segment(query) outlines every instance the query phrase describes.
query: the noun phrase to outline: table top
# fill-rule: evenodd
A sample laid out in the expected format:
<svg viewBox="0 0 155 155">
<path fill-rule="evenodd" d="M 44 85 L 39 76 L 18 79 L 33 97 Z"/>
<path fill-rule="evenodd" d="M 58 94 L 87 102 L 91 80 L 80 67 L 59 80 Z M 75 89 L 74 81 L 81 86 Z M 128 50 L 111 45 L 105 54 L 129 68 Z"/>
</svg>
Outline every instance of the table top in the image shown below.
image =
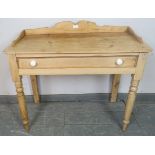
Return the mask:
<svg viewBox="0 0 155 155">
<path fill-rule="evenodd" d="M 71 22 L 65 23 L 61 23 L 52 28 L 47 28 L 28 30 L 23 31 L 21 34 L 12 44 L 6 51 L 8 53 L 47 53 L 58 54 L 73 53 L 71 54 L 78 53 L 92 54 L 103 53 L 131 53 L 150 52 L 151 48 L 139 37 L 133 32 L 131 28 L 122 26 L 118 27 L 112 26 L 102 26 L 104 27 L 94 25 L 94 23 L 82 21 L 75 25 Z M 75 26 L 75 30 L 71 25 Z"/>
</svg>

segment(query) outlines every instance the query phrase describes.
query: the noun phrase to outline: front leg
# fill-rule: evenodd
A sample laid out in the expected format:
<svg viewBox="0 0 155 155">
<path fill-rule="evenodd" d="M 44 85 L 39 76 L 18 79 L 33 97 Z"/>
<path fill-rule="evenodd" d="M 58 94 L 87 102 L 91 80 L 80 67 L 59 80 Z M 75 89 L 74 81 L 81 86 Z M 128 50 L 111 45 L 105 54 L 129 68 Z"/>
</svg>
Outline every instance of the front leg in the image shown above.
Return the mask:
<svg viewBox="0 0 155 155">
<path fill-rule="evenodd" d="M 26 105 L 24 92 L 23 87 L 22 80 L 22 76 L 19 75 L 17 60 L 16 56 L 14 54 L 10 54 L 9 57 L 9 62 L 11 71 L 12 79 L 15 84 L 17 95 L 18 102 L 19 108 L 20 113 L 22 118 L 23 124 L 24 127 L 26 131 L 29 131 L 29 121 L 27 109 Z"/>
<path fill-rule="evenodd" d="M 125 108 L 125 110 L 123 124 L 123 130 L 124 132 L 127 128 L 130 121 L 131 114 L 134 106 L 135 98 L 136 100 L 136 95 L 139 83 L 140 79 L 141 80 L 144 69 L 144 67 L 146 60 L 147 55 L 144 53 L 145 54 L 140 54 L 138 60 L 136 68 L 136 70 L 135 74 L 132 75 L 132 78 L 130 87 L 127 100 Z"/>
<path fill-rule="evenodd" d="M 133 109 L 136 97 L 136 93 L 138 88 L 139 82 L 139 80 L 134 79 L 135 76 L 132 77 L 132 78 L 130 87 L 128 95 L 127 102 L 125 108 L 124 118 L 123 123 L 123 130 L 124 132 L 127 128 L 130 121 L 130 119 Z"/>
<path fill-rule="evenodd" d="M 28 115 L 27 108 L 25 100 L 25 96 L 24 94 L 22 80 L 20 75 L 19 77 L 15 82 L 16 89 L 18 101 L 19 108 L 23 123 L 23 125 L 26 131 L 29 131 L 29 120 Z"/>
</svg>

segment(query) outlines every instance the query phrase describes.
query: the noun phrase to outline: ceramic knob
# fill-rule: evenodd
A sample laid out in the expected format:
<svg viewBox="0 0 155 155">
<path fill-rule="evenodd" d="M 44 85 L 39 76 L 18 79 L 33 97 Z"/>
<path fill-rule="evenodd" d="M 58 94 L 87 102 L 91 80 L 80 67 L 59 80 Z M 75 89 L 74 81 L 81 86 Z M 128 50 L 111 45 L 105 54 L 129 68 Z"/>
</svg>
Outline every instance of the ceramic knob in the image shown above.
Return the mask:
<svg viewBox="0 0 155 155">
<path fill-rule="evenodd" d="M 30 62 L 30 66 L 33 67 L 37 66 L 37 61 L 35 60 L 31 60 Z"/>
<path fill-rule="evenodd" d="M 119 57 L 116 61 L 117 66 L 118 65 L 122 65 L 123 64 L 123 60 L 120 58 Z"/>
</svg>

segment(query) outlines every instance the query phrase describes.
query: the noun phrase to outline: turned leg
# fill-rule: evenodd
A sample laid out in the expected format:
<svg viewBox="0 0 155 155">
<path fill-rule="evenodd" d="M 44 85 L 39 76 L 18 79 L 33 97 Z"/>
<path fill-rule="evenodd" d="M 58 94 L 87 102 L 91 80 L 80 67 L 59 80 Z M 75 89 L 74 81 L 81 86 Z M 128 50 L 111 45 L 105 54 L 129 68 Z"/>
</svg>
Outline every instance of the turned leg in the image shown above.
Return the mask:
<svg viewBox="0 0 155 155">
<path fill-rule="evenodd" d="M 138 88 L 139 82 L 139 80 L 136 80 L 134 77 L 134 75 L 132 78 L 130 87 L 127 100 L 125 108 L 125 110 L 123 124 L 123 130 L 124 132 L 127 128 L 130 121 L 130 119 L 134 105 L 134 104 L 136 97 L 136 93 Z"/>
<path fill-rule="evenodd" d="M 25 99 L 24 90 L 23 92 L 23 87 L 21 77 L 20 75 L 17 81 L 15 81 L 15 83 L 16 89 L 18 101 L 20 113 L 22 118 L 23 124 L 24 127 L 26 131 L 29 131 L 29 121 L 27 109 Z"/>
<path fill-rule="evenodd" d="M 120 74 L 117 74 L 113 75 L 112 87 L 111 96 L 110 102 L 111 101 L 112 102 L 116 102 L 118 94 L 118 90 L 121 76 Z"/>
<path fill-rule="evenodd" d="M 37 104 L 39 104 L 40 100 L 39 92 L 38 88 L 37 77 L 36 75 L 32 75 L 30 76 L 32 87 L 34 98 L 34 102 Z"/>
</svg>

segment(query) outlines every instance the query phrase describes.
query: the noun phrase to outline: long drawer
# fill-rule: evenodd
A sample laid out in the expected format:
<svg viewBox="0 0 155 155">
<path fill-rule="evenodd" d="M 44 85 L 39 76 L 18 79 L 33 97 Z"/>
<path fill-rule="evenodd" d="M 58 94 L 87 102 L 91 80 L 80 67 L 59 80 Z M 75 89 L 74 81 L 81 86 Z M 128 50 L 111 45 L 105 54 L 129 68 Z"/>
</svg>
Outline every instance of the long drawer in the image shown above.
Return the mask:
<svg viewBox="0 0 155 155">
<path fill-rule="evenodd" d="M 57 68 L 104 68 L 102 67 L 110 68 L 121 67 L 119 68 L 131 67 L 135 67 L 137 63 L 137 57 L 135 56 L 114 56 L 116 57 L 110 56 L 106 56 L 108 57 L 61 57 L 43 58 L 34 58 L 36 57 L 30 58 L 19 58 L 18 61 L 19 68 L 24 69 L 38 69 Z"/>
</svg>

